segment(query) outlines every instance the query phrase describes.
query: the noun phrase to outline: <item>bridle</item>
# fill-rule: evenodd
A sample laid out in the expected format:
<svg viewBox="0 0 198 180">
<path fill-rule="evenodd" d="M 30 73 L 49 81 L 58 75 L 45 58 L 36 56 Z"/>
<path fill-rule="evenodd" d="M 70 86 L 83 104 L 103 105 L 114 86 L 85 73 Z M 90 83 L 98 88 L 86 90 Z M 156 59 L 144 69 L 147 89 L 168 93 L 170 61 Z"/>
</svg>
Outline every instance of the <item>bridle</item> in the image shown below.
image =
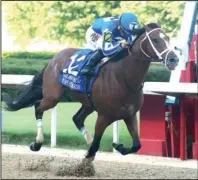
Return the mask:
<svg viewBox="0 0 198 180">
<path fill-rule="evenodd" d="M 151 40 L 149 35 L 153 32 L 157 30 L 162 30 L 165 35 L 165 33 L 161 28 L 157 28 L 155 29 L 154 29 L 149 32 L 145 31 L 146 32 L 146 36 L 141 40 L 140 44 L 140 48 L 144 55 L 149 58 L 149 60 L 153 61 L 153 58 L 148 55 L 143 49 L 142 47 L 142 43 L 148 38 L 149 42 L 150 42 L 151 46 L 158 57 L 160 59 L 161 59 L 164 64 L 168 63 L 167 62 L 167 57 L 170 52 L 173 51 L 168 43 L 164 40 L 167 47 L 167 48 L 160 53 L 155 47 L 152 41 Z M 136 93 L 143 89 L 143 84 L 137 89 L 136 90 L 129 85 L 125 77 L 124 78 L 125 82 L 128 88 L 131 92 Z M 130 48 L 136 43 L 134 41 L 133 44 L 129 44 L 128 48 L 128 52 L 131 56 Z M 162 55 L 165 54 L 166 52 L 165 58 L 163 61 Z M 123 68 L 124 68 L 123 60 L 122 62 L 121 60 L 122 64 Z M 140 37 L 141 36 L 137 37 L 135 41 Z"/>
<path fill-rule="evenodd" d="M 149 32 L 146 31 L 146 36 L 141 40 L 140 44 L 140 48 L 141 50 L 144 54 L 146 56 L 150 59 L 153 59 L 143 50 L 142 45 L 142 43 L 148 38 L 149 41 L 151 46 L 158 57 L 159 59 L 164 61 L 165 65 L 167 61 L 167 57 L 170 52 L 173 51 L 168 43 L 164 40 L 167 47 L 165 50 L 160 53 L 155 47 L 153 43 L 150 38 L 149 34 L 150 34 L 155 31 L 158 30 L 162 30 L 165 35 L 165 33 L 161 28 L 157 28 L 155 29 L 154 29 Z M 162 55 L 165 54 L 166 52 L 165 59 L 163 60 Z"/>
<path fill-rule="evenodd" d="M 169 42 L 167 42 L 163 39 L 164 40 L 167 47 L 167 48 L 160 53 L 155 47 L 152 41 L 151 40 L 149 35 L 153 32 L 157 30 L 162 30 L 165 35 L 165 32 L 160 28 L 156 28 L 150 31 L 149 32 L 145 31 L 146 32 L 146 36 L 141 40 L 140 44 L 140 48 L 143 54 L 151 61 L 154 59 L 148 55 L 143 49 L 142 47 L 142 43 L 148 38 L 149 42 L 150 42 L 151 46 L 158 57 L 160 59 L 162 59 L 162 61 L 165 65 L 167 63 L 167 59 L 168 55 L 171 51 L 173 51 L 168 43 Z M 142 90 L 144 84 L 141 85 L 138 89 L 134 89 L 134 88 L 130 86 L 125 77 L 124 75 L 124 80 L 127 86 L 127 87 L 131 92 L 136 93 Z M 130 48 L 131 49 L 135 43 L 135 41 L 142 35 L 139 35 L 131 45 L 129 42 L 128 47 L 128 52 L 131 56 Z M 124 65 L 123 60 L 122 58 L 121 63 L 124 70 Z M 163 60 L 162 55 L 165 54 L 166 52 L 165 59 Z M 133 56 L 134 58 L 134 55 Z"/>
</svg>

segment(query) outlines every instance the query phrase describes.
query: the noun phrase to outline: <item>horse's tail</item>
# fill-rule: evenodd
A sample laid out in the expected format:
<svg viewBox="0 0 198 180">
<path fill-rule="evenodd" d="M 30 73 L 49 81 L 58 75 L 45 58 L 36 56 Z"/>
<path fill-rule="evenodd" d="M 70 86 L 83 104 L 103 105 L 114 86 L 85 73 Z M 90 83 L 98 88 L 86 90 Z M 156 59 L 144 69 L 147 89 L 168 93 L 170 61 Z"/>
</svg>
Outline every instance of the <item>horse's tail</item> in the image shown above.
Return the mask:
<svg viewBox="0 0 198 180">
<path fill-rule="evenodd" d="M 10 111 L 16 111 L 21 109 L 24 108 L 30 107 L 34 105 L 36 101 L 40 100 L 43 98 L 42 91 L 43 75 L 45 70 L 47 66 L 45 66 L 39 73 L 35 75 L 32 81 L 27 85 L 18 91 L 16 95 L 13 97 L 12 98 L 9 94 L 5 93 L 1 96 L 3 96 L 3 100 L 5 103 L 3 106 L 4 109 Z"/>
</svg>

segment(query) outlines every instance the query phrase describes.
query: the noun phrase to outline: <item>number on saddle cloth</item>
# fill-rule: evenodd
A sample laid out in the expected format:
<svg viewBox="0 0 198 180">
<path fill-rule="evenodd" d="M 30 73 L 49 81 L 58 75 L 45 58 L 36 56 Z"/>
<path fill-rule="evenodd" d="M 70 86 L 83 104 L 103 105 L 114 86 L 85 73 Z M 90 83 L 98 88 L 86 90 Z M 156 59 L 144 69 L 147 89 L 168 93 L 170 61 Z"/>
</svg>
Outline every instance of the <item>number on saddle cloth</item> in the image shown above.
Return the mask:
<svg viewBox="0 0 198 180">
<path fill-rule="evenodd" d="M 64 70 L 63 68 L 63 73 L 67 73 L 74 76 L 77 76 L 78 74 L 88 61 L 91 55 L 94 51 L 89 49 L 82 49 L 78 51 L 73 55 L 71 56 L 69 60 L 66 64 L 66 66 Z"/>
<path fill-rule="evenodd" d="M 99 64 L 96 68 L 95 71 L 95 76 L 90 79 L 90 78 L 84 75 L 82 75 L 79 73 L 82 69 L 88 62 L 94 52 L 93 50 L 87 49 L 84 49 L 77 51 L 69 60 L 66 64 L 65 68 L 62 70 L 59 79 L 59 83 L 66 87 L 67 87 L 75 91 L 83 92 L 87 93 L 91 93 L 91 89 L 92 85 L 96 78 L 98 74 L 100 68 L 104 63 Z"/>
</svg>

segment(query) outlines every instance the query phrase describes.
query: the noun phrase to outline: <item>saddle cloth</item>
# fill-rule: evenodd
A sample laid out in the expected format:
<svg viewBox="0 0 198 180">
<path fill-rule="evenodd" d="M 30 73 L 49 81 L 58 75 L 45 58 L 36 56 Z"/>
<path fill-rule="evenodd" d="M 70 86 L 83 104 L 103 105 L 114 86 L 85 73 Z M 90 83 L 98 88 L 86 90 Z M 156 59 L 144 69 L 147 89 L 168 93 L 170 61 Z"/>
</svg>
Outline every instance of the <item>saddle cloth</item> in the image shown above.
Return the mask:
<svg viewBox="0 0 198 180">
<path fill-rule="evenodd" d="M 99 73 L 100 68 L 108 61 L 108 58 L 103 58 L 100 63 L 96 66 L 94 72 L 95 72 L 93 76 L 91 76 L 81 75 L 80 72 L 84 66 L 88 63 L 89 59 L 95 51 L 94 51 L 90 49 L 82 49 L 78 51 L 67 61 L 67 62 L 64 69 L 60 71 L 59 83 L 66 87 L 67 87 L 74 91 L 82 92 L 86 93 L 91 94 L 91 92 L 93 84 L 97 77 Z"/>
</svg>

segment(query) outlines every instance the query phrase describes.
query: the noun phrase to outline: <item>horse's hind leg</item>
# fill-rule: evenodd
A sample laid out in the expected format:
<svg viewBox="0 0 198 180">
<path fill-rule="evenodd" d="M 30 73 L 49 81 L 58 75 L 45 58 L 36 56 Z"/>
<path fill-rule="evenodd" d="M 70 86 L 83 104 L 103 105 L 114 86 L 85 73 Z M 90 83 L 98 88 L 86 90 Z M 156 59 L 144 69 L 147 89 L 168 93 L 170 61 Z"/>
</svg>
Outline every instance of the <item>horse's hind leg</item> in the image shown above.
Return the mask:
<svg viewBox="0 0 198 180">
<path fill-rule="evenodd" d="M 35 115 L 37 122 L 37 134 L 36 141 L 34 142 L 30 145 L 30 149 L 33 151 L 39 151 L 41 147 L 43 142 L 44 142 L 44 138 L 42 130 L 42 122 L 43 114 L 44 112 L 39 108 L 40 106 L 41 101 L 37 101 L 34 106 L 35 108 Z"/>
<path fill-rule="evenodd" d="M 73 117 L 73 120 L 76 126 L 83 135 L 85 138 L 88 145 L 90 145 L 91 144 L 93 139 L 92 137 L 84 126 L 84 122 L 87 116 L 93 112 L 95 110 L 91 107 L 87 107 L 83 105 L 82 105 L 80 109 L 78 111 Z"/>
<path fill-rule="evenodd" d="M 130 153 L 134 153 L 138 151 L 141 147 L 140 141 L 138 133 L 138 129 L 137 118 L 136 114 L 132 116 L 125 119 L 124 120 L 129 132 L 133 139 L 133 144 L 131 148 L 127 148 L 122 144 L 117 144 L 113 143 L 113 147 L 117 150 L 123 155 L 126 155 Z"/>
<path fill-rule="evenodd" d="M 35 108 L 35 115 L 37 122 L 37 134 L 36 141 L 30 145 L 30 149 L 33 151 L 37 151 L 40 150 L 41 146 L 44 141 L 44 139 L 42 129 L 42 119 L 44 111 L 45 111 L 52 108 L 56 106 L 56 105 L 59 101 L 63 95 L 63 94 L 65 91 L 65 89 L 59 84 L 57 80 L 59 76 L 60 66 L 60 62 L 55 59 L 53 59 L 48 65 L 43 75 L 42 84 L 42 97 L 41 101 L 37 101 L 34 106 Z"/>
<path fill-rule="evenodd" d="M 54 107 L 55 107 L 59 100 L 62 95 L 62 93 L 58 95 L 60 96 L 54 97 L 56 96 L 48 98 L 45 95 L 41 101 L 37 101 L 34 106 L 35 108 L 35 115 L 37 122 L 37 132 L 36 141 L 34 142 L 30 145 L 30 149 L 33 151 L 39 151 L 44 141 L 44 139 L 42 127 L 42 120 L 44 111 L 45 111 Z"/>
</svg>

